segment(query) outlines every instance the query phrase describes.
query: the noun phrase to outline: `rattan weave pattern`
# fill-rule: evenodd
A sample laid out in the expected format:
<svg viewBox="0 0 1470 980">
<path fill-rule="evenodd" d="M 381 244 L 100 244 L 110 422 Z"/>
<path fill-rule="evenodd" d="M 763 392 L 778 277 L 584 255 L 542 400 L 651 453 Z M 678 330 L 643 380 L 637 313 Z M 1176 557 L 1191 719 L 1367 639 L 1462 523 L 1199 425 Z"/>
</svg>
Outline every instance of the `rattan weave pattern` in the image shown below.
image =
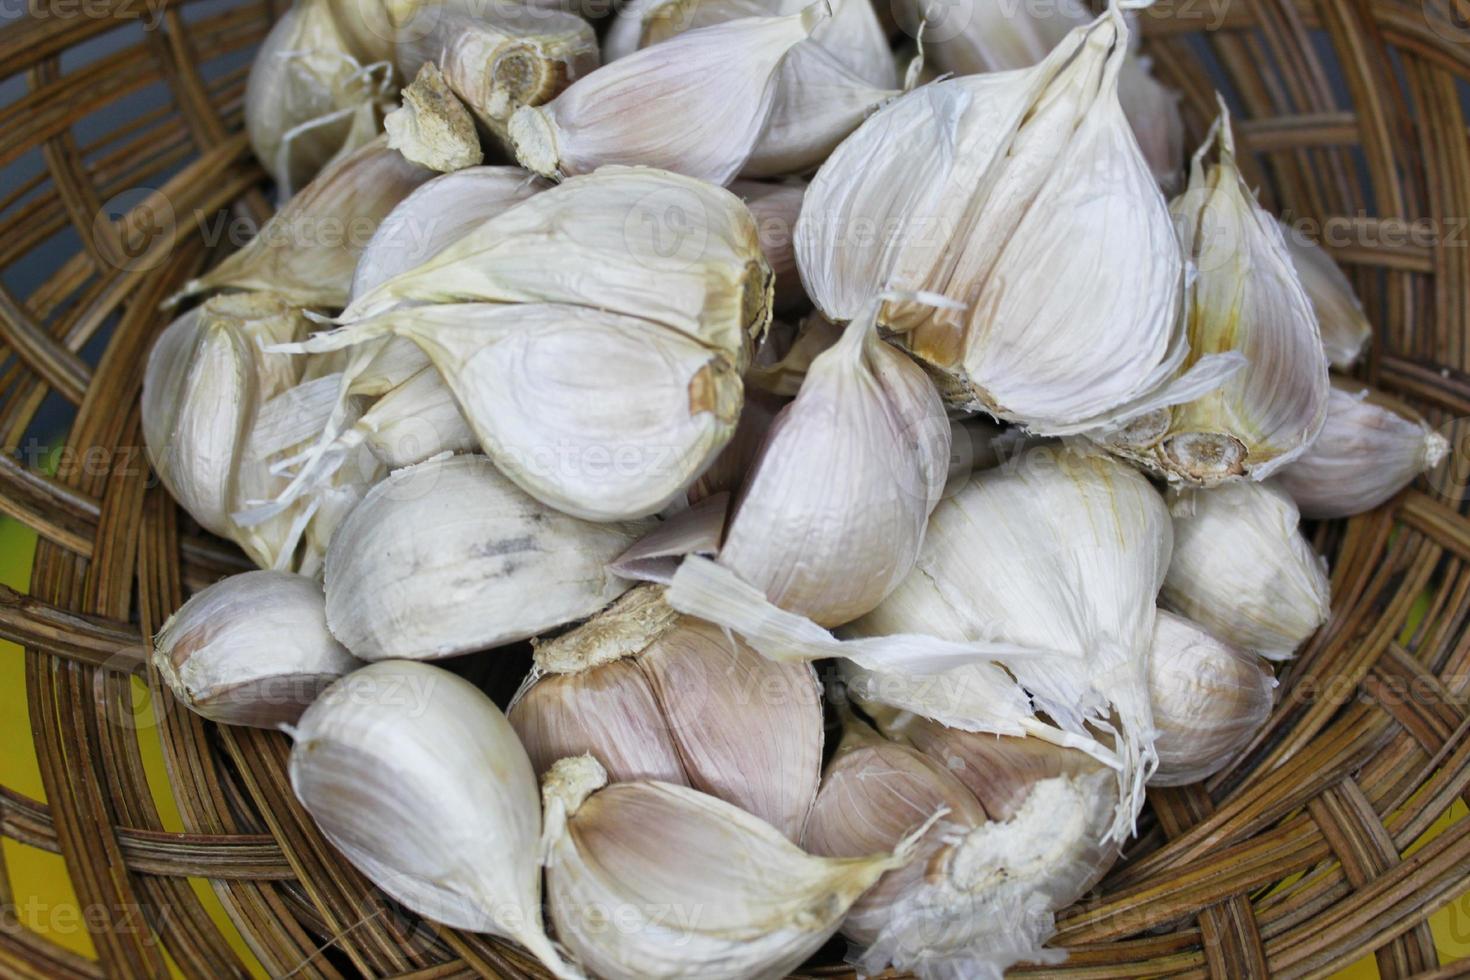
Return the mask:
<svg viewBox="0 0 1470 980">
<path fill-rule="evenodd" d="M 80 904 L 107 911 L 93 930 L 97 961 L 86 960 L 0 917 L 0 977 L 158 977 L 166 972 L 163 950 L 188 977 L 246 976 L 245 968 L 185 880 L 205 876 L 256 956 L 273 977 L 532 975 L 528 958 L 480 937 L 431 928 L 403 917 L 328 847 L 288 790 L 283 735 L 213 726 L 182 710 L 158 717 L 170 779 L 188 833 L 165 833 L 140 760 L 128 675 L 145 675 L 160 704 L 168 696 L 145 666 L 147 639 L 191 590 L 243 565 L 235 551 L 190 528 L 142 460 L 137 401 L 147 348 L 165 322 L 158 305 L 210 259 L 209 215 L 259 219 L 269 211 L 262 177 L 239 130 L 247 58 L 281 9 L 251 0 L 35 0 L 0 31 L 0 391 L 0 510 L 39 534 L 29 595 L 0 591 L 0 636 L 24 645 L 29 711 L 47 804 L 0 787 L 0 835 L 62 854 Z M 1074 955 L 1053 973 L 1078 977 L 1323 975 L 1373 951 L 1383 978 L 1470 975 L 1470 964 L 1440 965 L 1426 916 L 1470 888 L 1470 821 L 1461 821 L 1407 858 L 1404 851 L 1458 799 L 1470 799 L 1470 462 L 1457 450 L 1450 464 L 1376 512 L 1313 531 L 1333 562 L 1333 618 L 1284 672 L 1281 705 L 1251 750 L 1207 786 L 1152 792 L 1140 839 L 1097 894 L 1063 916 L 1059 938 Z M 1203 132 L 1220 86 L 1235 110 L 1247 175 L 1269 207 L 1316 228 L 1352 277 L 1378 331 L 1362 375 L 1413 403 L 1462 450 L 1470 436 L 1470 24 L 1458 0 L 1163 0 L 1142 19 L 1159 76 L 1181 90 L 1192 133 Z M 59 469 L 50 476 L 26 448 L 36 414 L 60 399 L 74 415 Z M 11 903 L 0 866 L 0 904 Z"/>
</svg>

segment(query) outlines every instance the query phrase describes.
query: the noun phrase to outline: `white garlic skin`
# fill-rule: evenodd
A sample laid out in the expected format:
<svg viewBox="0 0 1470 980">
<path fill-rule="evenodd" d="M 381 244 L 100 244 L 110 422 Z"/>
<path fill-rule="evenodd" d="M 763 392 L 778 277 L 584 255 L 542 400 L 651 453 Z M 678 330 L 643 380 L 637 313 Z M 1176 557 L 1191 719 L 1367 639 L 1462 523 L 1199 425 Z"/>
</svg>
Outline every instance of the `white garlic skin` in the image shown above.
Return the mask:
<svg viewBox="0 0 1470 980">
<path fill-rule="evenodd" d="M 905 856 L 878 854 L 846 859 L 819 858 L 803 852 L 769 824 L 729 804 L 689 788 L 660 782 L 606 783 L 606 773 L 590 755 L 560 760 L 543 782 L 547 830 L 547 902 L 558 936 L 596 976 L 609 980 L 781 977 L 799 965 L 836 931 L 848 907 L 887 870 L 905 863 Z"/>
<path fill-rule="evenodd" d="M 322 588 L 310 578 L 281 571 L 259 570 L 228 577 L 195 594 L 166 621 L 154 641 L 153 664 L 179 700 L 197 713 L 216 722 L 272 729 L 297 720 L 304 709 L 335 679 L 363 665 L 327 631 Z"/>
<path fill-rule="evenodd" d="M 1287 659 L 1330 615 L 1330 589 L 1324 562 L 1298 530 L 1299 512 L 1289 496 L 1275 484 L 1240 481 L 1205 490 L 1180 492 L 1171 506 L 1175 545 L 1161 594 L 1161 602 L 1226 642 L 1273 659 Z"/>
<path fill-rule="evenodd" d="M 1329 396 L 1326 421 L 1316 440 L 1302 456 L 1281 470 L 1277 483 L 1294 499 L 1304 517 L 1318 519 L 1341 518 L 1363 513 L 1389 500 L 1422 473 L 1439 465 L 1448 451 L 1448 441 L 1405 407 L 1396 408 L 1381 396 L 1358 383 L 1336 378 Z"/>
<path fill-rule="evenodd" d="M 556 512 L 529 497 L 500 475 L 485 457 L 465 455 L 433 460 L 398 471 L 375 486 L 340 526 L 327 553 L 325 573 L 327 619 L 334 635 L 361 659 L 431 659 L 503 645 L 590 615 L 632 585 L 607 571 L 605 565 L 636 539 L 644 524 L 591 524 Z"/>
<path fill-rule="evenodd" d="M 1183 617 L 1161 610 L 1157 616 L 1149 670 L 1150 700 L 1158 736 L 1155 743 L 1160 764 L 1148 782 L 1152 786 L 1177 786 L 1201 781 L 1219 771 L 1245 747 L 1266 722 L 1273 705 L 1275 678 L 1258 656 L 1223 643 Z"/>
<path fill-rule="evenodd" d="M 580 976 L 556 953 L 541 924 L 541 872 L 536 858 L 542 820 L 534 772 L 509 723 L 488 697 L 464 679 L 432 665 L 403 661 L 387 661 L 370 665 L 334 684 L 307 710 L 294 730 L 288 770 L 294 792 L 332 844 L 375 885 L 410 909 L 444 925 L 505 937 L 522 943 L 558 977 Z"/>
<path fill-rule="evenodd" d="M 1370 342 L 1373 330 L 1363 311 L 1361 303 L 1344 273 L 1325 249 L 1282 222 L 1282 231 L 1289 255 L 1303 287 L 1309 296 L 1316 318 L 1325 354 L 1335 368 L 1346 370 L 1359 360 L 1365 346 Z"/>
</svg>

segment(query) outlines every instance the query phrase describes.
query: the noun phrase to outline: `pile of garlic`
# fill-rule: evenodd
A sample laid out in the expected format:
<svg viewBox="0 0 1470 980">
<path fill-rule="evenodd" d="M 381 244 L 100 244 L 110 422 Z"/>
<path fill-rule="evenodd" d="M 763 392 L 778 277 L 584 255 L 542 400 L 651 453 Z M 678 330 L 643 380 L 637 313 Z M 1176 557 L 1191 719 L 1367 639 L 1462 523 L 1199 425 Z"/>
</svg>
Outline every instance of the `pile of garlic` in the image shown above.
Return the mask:
<svg viewBox="0 0 1470 980">
<path fill-rule="evenodd" d="M 1224 777 L 1253 756 L 1273 713 L 1277 671 L 1331 616 L 1328 568 L 1298 524 L 1379 507 L 1446 455 L 1446 441 L 1407 407 L 1346 377 L 1371 329 L 1333 259 L 1262 210 L 1242 175 L 1225 106 L 1184 173 L 1177 97 L 1150 74 L 1125 2 L 1104 11 L 900 4 L 898 37 L 868 0 L 635 0 L 600 24 L 558 0 L 295 0 L 262 47 L 247 86 L 246 127 L 284 203 L 252 241 L 187 284 L 146 365 L 141 418 L 150 462 L 198 527 L 235 542 L 260 570 L 223 579 L 188 599 L 154 637 L 153 667 L 178 700 L 214 722 L 285 729 L 294 791 L 330 841 L 386 895 L 423 918 L 519 943 L 556 977 L 769 977 L 796 969 L 840 932 L 861 971 L 910 970 L 925 978 L 997 977 L 1012 964 L 1062 961 L 1048 944 L 1057 913 L 1096 887 L 1134 832 L 1149 788 Z M 490 664 L 525 680 L 501 705 L 465 678 Z"/>
</svg>

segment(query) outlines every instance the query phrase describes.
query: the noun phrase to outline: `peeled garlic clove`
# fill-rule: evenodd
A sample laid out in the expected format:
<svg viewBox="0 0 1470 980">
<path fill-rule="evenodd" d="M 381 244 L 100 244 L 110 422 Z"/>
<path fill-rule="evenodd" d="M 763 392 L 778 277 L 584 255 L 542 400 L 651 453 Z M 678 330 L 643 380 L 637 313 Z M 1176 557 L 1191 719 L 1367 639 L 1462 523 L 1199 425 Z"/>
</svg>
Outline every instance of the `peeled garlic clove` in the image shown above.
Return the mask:
<svg viewBox="0 0 1470 980">
<path fill-rule="evenodd" d="M 1116 10 L 1071 33 L 1039 65 L 1022 71 L 948 79 L 908 93 L 876 112 L 825 162 L 808 189 L 796 235 L 796 251 L 806 289 L 822 312 L 838 322 L 854 318 L 879 289 L 907 290 L 913 295 L 886 303 L 879 320 L 942 378 L 941 388 L 950 406 L 1020 422 L 1036 432 L 1060 434 L 1127 419 L 1159 400 L 1171 403 L 1217 384 L 1221 363 L 1201 364 L 1197 374 L 1175 381 L 1186 352 L 1178 322 L 1184 268 L 1165 203 L 1122 113 L 1116 91 L 1129 31 Z M 1052 288 L 1060 268 L 1070 277 L 1067 291 Z"/>
<path fill-rule="evenodd" d="M 544 778 L 547 899 L 558 936 L 596 976 L 611 980 L 642 978 L 781 976 L 801 963 L 835 932 L 849 906 L 886 871 L 907 861 L 906 848 L 897 853 L 838 859 L 809 856 L 761 819 L 696 790 L 661 782 L 606 784 L 607 774 L 593 758 L 584 756 L 559 761 Z M 608 910 L 617 910 L 618 928 L 608 929 Z"/>
<path fill-rule="evenodd" d="M 186 284 L 184 295 L 224 288 L 263 290 L 278 294 L 300 306 L 345 306 L 358 258 L 377 224 L 414 189 L 432 177 L 434 172 L 407 161 L 383 136 L 327 168 L 273 216 L 252 240 L 203 276 Z"/>
<path fill-rule="evenodd" d="M 321 586 L 307 577 L 276 571 L 254 571 L 231 576 L 195 594 L 166 621 L 154 641 L 153 664 L 179 700 L 196 713 L 220 723 L 269 728 L 294 721 L 332 681 L 362 665 L 328 633 Z"/>
<path fill-rule="evenodd" d="M 397 150 L 409 161 L 431 170 L 446 173 L 481 164 L 483 155 L 472 117 L 448 86 L 438 68 L 431 62 L 425 62 L 413 81 L 401 91 L 402 105 L 384 117 L 384 127 L 390 147 Z"/>
<path fill-rule="evenodd" d="M 1149 671 L 1150 698 L 1158 739 L 1159 766 L 1149 781 L 1151 786 L 1176 786 L 1199 782 L 1220 770 L 1240 752 L 1264 725 L 1272 708 L 1275 678 L 1256 655 L 1225 644 L 1185 618 L 1161 610 L 1157 617 Z"/>
<path fill-rule="evenodd" d="M 738 179 L 730 183 L 730 190 L 744 201 L 754 217 L 763 253 L 775 277 L 774 310 L 786 311 L 810 305 L 801 283 L 793 249 L 793 237 L 805 191 L 805 184 L 795 181 L 775 183 Z"/>
<path fill-rule="evenodd" d="M 1326 250 L 1282 222 L 1281 231 L 1293 266 L 1310 300 L 1317 322 L 1325 354 L 1333 367 L 1346 370 L 1359 359 L 1373 332 L 1351 283 Z"/>
<path fill-rule="evenodd" d="M 797 398 L 776 417 L 754 469 L 741 490 L 718 561 L 767 594 L 772 603 L 828 626 L 850 621 L 875 607 L 907 574 L 924 538 L 924 526 L 943 488 L 951 433 L 938 395 L 923 371 L 877 336 L 872 309 L 850 325 L 836 344 L 813 359 Z M 840 484 L 830 478 L 839 471 L 849 474 Z"/>
<path fill-rule="evenodd" d="M 1421 473 L 1437 467 L 1448 451 L 1448 442 L 1442 434 L 1432 430 L 1413 410 L 1359 383 L 1335 378 L 1329 396 L 1326 421 L 1315 441 L 1303 455 L 1282 469 L 1276 483 L 1292 497 L 1303 517 L 1325 519 L 1351 516 L 1373 509 L 1393 497 Z"/>
<path fill-rule="evenodd" d="M 244 108 L 246 130 L 256 157 L 275 180 L 283 200 L 312 179 L 331 159 L 351 152 L 375 136 L 377 119 L 389 97 L 383 66 L 364 66 L 354 55 L 326 0 L 306 0 L 289 6 L 267 36 L 252 63 L 246 85 Z"/>
<path fill-rule="evenodd" d="M 771 277 L 750 211 L 731 193 L 700 181 L 649 168 L 608 167 L 588 176 L 571 179 L 482 222 L 426 261 L 355 298 L 341 320 L 349 324 L 408 302 L 570 303 L 649 320 L 680 331 L 718 351 L 729 352 L 737 368 L 744 368 L 750 345 L 770 324 Z M 567 268 L 578 269 L 578 276 L 564 275 Z"/>
<path fill-rule="evenodd" d="M 237 505 L 241 460 L 260 406 L 295 383 L 300 367 L 298 359 L 261 353 L 263 346 L 294 340 L 304 334 L 307 324 L 298 308 L 266 292 L 217 296 L 172 322 L 154 344 L 145 373 L 142 398 L 142 428 L 150 463 L 174 499 L 207 530 L 225 537 L 236 538 L 238 529 L 231 515 Z"/>
<path fill-rule="evenodd" d="M 492 934 L 519 942 L 558 978 L 580 977 L 563 959 L 543 930 L 537 844 L 543 830 L 534 773 L 510 725 L 488 697 L 462 678 L 426 664 L 391 661 L 366 666 L 333 685 L 302 717 L 294 732 L 288 771 L 293 790 L 330 842 L 375 885 L 414 912 L 451 927 Z"/>
<path fill-rule="evenodd" d="M 515 166 L 472 167 L 436 177 L 414 190 L 386 215 L 363 250 L 354 272 L 350 297 L 355 299 L 371 291 L 383 283 L 429 259 L 477 225 L 546 188 L 547 184 Z"/>
<path fill-rule="evenodd" d="M 1067 752 L 1021 740 L 953 733 L 961 738 L 960 754 L 940 754 L 881 739 L 860 723 L 848 723 L 843 745 L 828 767 L 808 831 L 808 846 L 819 854 L 846 855 L 888 846 L 921 823 L 914 810 L 947 806 L 949 811 L 919 845 L 920 861 L 885 875 L 854 907 L 842 929 L 847 936 L 866 947 L 859 965 L 872 974 L 890 965 L 926 977 L 955 976 L 1000 978 L 1002 970 L 1016 962 L 1058 963 L 1062 954 L 1041 947 L 1053 930 L 1053 912 L 1067 906 L 1107 869 L 1116 853 L 1096 843 L 1112 812 L 1112 779 L 1102 768 L 1071 769 L 1065 756 L 1041 765 L 1045 752 Z M 987 812 L 969 788 L 967 761 L 983 759 L 984 791 L 1019 799 L 1007 812 Z M 926 742 L 943 744 L 947 735 L 937 726 Z"/>
<path fill-rule="evenodd" d="M 1198 270 L 1188 302 L 1190 358 L 1230 352 L 1241 353 L 1249 364 L 1212 393 L 1173 408 L 1164 430 L 1125 435 L 1118 440 L 1119 450 L 1174 479 L 1205 487 L 1240 476 L 1262 480 L 1305 452 L 1324 422 L 1328 397 L 1328 370 L 1310 302 L 1295 273 L 1276 220 L 1259 207 L 1236 166 L 1229 118 L 1222 115 L 1211 138 L 1194 158 L 1187 190 L 1170 205 L 1187 251 Z M 1207 168 L 1202 155 L 1217 144 L 1220 160 Z"/>
<path fill-rule="evenodd" d="M 394 55 L 401 73 L 411 76 L 423 63 L 437 63 L 448 84 L 487 130 L 505 139 L 509 120 L 516 107 L 541 105 L 555 97 L 572 82 L 589 74 L 598 66 L 597 42 L 591 26 L 573 13 L 500 4 L 489 18 L 472 6 L 462 10 L 446 9 L 436 14 L 431 28 L 397 44 Z"/>
<path fill-rule="evenodd" d="M 772 83 L 788 50 L 806 39 L 828 10 L 820 3 L 783 17 L 748 17 L 684 33 L 599 68 L 542 106 L 518 108 L 509 121 L 509 140 L 521 165 L 546 177 L 585 174 L 605 164 L 644 164 L 725 185 L 739 173 L 754 148 L 772 108 L 776 90 Z"/>
<path fill-rule="evenodd" d="M 399 470 L 375 486 L 340 526 L 327 553 L 325 572 L 328 622 L 334 635 L 361 659 L 430 659 L 503 645 L 589 615 L 628 589 L 629 583 L 607 572 L 604 565 L 637 538 L 645 523 L 590 524 L 553 511 L 518 490 L 482 456 L 456 456 Z"/>
<path fill-rule="evenodd" d="M 810 665 L 771 662 L 711 625 L 678 614 L 663 601 L 661 589 L 645 586 L 631 592 L 583 626 L 536 647 L 536 677 L 512 705 L 510 716 L 540 773 L 565 755 L 589 753 L 605 766 L 614 782 L 655 779 L 694 787 L 764 819 L 794 841 L 799 840 L 820 776 L 823 735 L 820 691 Z"/>
<path fill-rule="evenodd" d="M 1298 531 L 1299 514 L 1296 506 L 1281 487 L 1238 481 L 1208 490 L 1181 493 L 1173 504 L 1174 549 L 1162 593 L 1162 602 L 1220 639 L 1272 659 L 1285 659 L 1329 617 L 1329 588 L 1324 561 Z"/>
</svg>

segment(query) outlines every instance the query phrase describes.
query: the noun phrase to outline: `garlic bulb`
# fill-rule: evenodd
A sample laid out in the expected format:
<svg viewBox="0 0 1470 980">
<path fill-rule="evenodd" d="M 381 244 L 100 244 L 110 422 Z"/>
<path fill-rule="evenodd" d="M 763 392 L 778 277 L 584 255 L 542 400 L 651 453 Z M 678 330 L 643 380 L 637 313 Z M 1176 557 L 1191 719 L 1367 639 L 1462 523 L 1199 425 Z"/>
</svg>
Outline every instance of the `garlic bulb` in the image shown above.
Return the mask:
<svg viewBox="0 0 1470 980">
<path fill-rule="evenodd" d="M 265 404 L 294 385 L 300 372 L 299 359 L 262 353 L 261 347 L 294 340 L 304 334 L 307 323 L 299 309 L 272 293 L 247 293 L 216 296 L 175 320 L 159 337 L 150 352 L 142 393 L 142 429 L 150 463 L 174 499 L 205 529 L 238 542 L 257 565 L 282 568 L 288 556 L 276 552 L 293 515 L 283 514 L 272 527 L 255 530 L 243 529 L 232 517 L 244 495 L 271 481 L 268 456 L 274 445 L 274 425 L 262 427 L 260 417 Z"/>
<path fill-rule="evenodd" d="M 793 249 L 793 237 L 805 191 L 805 184 L 795 181 L 775 183 L 738 179 L 730 184 L 730 191 L 743 200 L 750 210 L 755 221 L 762 251 L 775 277 L 774 309 L 780 313 L 810 305 L 800 279 Z"/>
<path fill-rule="evenodd" d="M 1324 563 L 1298 531 L 1299 513 L 1289 496 L 1276 485 L 1236 482 L 1210 490 L 1180 493 L 1172 506 L 1175 548 L 1161 594 L 1165 604 L 1222 640 L 1275 660 L 1289 657 L 1329 616 L 1329 587 Z"/>
<path fill-rule="evenodd" d="M 447 304 L 406 308 L 364 325 L 380 324 L 423 348 L 452 392 L 480 445 L 502 473 L 533 497 L 568 514 L 597 522 L 649 517 L 673 500 L 709 465 L 734 432 L 743 392 L 731 352 L 722 355 L 684 334 L 649 321 L 579 306 L 555 304 Z"/>
<path fill-rule="evenodd" d="M 938 499 L 946 475 L 950 432 L 939 397 L 923 371 L 877 336 L 873 308 L 849 325 L 840 340 L 813 360 L 795 400 L 779 413 L 735 504 L 718 560 L 745 581 L 764 591 L 772 603 L 828 626 L 850 621 L 876 606 L 908 573 L 923 541 L 925 524 Z M 831 479 L 838 471 L 849 474 L 840 482 Z"/>
<path fill-rule="evenodd" d="M 1022 71 L 954 78 L 922 87 L 882 107 L 832 154 L 809 186 L 796 232 L 796 254 L 807 291 L 823 314 L 839 322 L 854 318 L 880 288 L 916 291 L 884 305 L 879 321 L 941 376 L 941 390 L 952 407 L 1017 421 L 1042 434 L 1078 431 L 1128 418 L 1216 387 L 1235 359 L 1207 359 L 1182 379 L 1174 380 L 1187 351 L 1178 320 L 1185 271 L 1167 209 L 1118 105 L 1117 80 L 1129 33 L 1121 14 L 1115 10 L 1071 33 L 1037 66 Z M 1054 289 L 1054 277 L 1065 268 L 1069 288 Z"/>
<path fill-rule="evenodd" d="M 180 701 L 202 716 L 221 723 L 269 728 L 294 721 L 333 680 L 361 666 L 328 632 L 321 586 L 309 578 L 280 571 L 252 571 L 228 577 L 198 592 L 165 621 L 154 642 L 153 664 Z"/>
<path fill-rule="evenodd" d="M 1361 303 L 1347 278 L 1325 249 L 1297 233 L 1282 221 L 1281 230 L 1292 264 L 1311 302 L 1325 353 L 1332 366 L 1344 370 L 1350 368 L 1359 358 L 1372 335 L 1372 328 L 1363 311 Z"/>
<path fill-rule="evenodd" d="M 475 126 L 469 112 L 450 89 L 442 73 L 432 62 L 425 62 L 412 82 L 401 91 L 402 105 L 384 117 L 384 127 L 389 145 L 415 164 L 439 172 L 452 172 L 480 164 L 483 156 Z"/>
<path fill-rule="evenodd" d="M 451 927 L 496 935 L 521 943 L 558 978 L 581 977 L 562 958 L 543 930 L 541 908 L 541 876 L 536 856 L 542 825 L 534 773 L 508 722 L 487 696 L 459 676 L 426 664 L 390 661 L 367 666 L 332 685 L 304 714 L 294 731 L 288 771 L 294 793 L 332 844 L 375 885 L 413 911 Z"/>
<path fill-rule="evenodd" d="M 586 174 L 605 164 L 645 164 L 724 185 L 736 176 L 749 158 L 772 110 L 775 91 L 773 81 L 788 50 L 806 39 L 828 11 L 824 3 L 816 3 L 799 12 L 779 17 L 748 17 L 690 31 L 607 64 L 576 82 L 545 105 L 517 108 L 509 123 L 509 140 L 521 165 L 546 177 Z"/>
<path fill-rule="evenodd" d="M 434 175 L 431 171 L 408 161 L 381 137 L 329 166 L 273 216 L 250 242 L 203 276 L 186 284 L 183 295 L 224 288 L 263 290 L 275 293 L 300 306 L 345 306 L 358 258 L 380 221 L 413 190 Z"/>
<path fill-rule="evenodd" d="M 1237 351 L 1249 364 L 1214 391 L 1166 412 L 1160 411 L 1109 441 L 1109 445 L 1175 480 L 1206 486 L 1242 476 L 1262 480 L 1305 452 L 1324 422 L 1328 396 L 1328 370 L 1310 302 L 1294 271 L 1276 221 L 1259 207 L 1237 168 L 1228 115 L 1222 115 L 1192 163 L 1188 188 L 1170 205 L 1187 252 L 1199 270 L 1188 299 L 1190 358 Z M 1218 148 L 1218 162 L 1206 168 L 1203 157 L 1213 146 Z"/>
<path fill-rule="evenodd" d="M 436 658 L 499 646 L 590 615 L 625 591 L 631 584 L 606 572 L 605 563 L 627 547 L 645 526 L 638 524 L 590 524 L 553 511 L 517 490 L 482 456 L 458 456 L 430 461 L 395 472 L 372 488 L 341 525 L 325 558 L 326 617 L 335 637 L 364 660 Z"/>
<path fill-rule="evenodd" d="M 509 717 L 539 774 L 564 756 L 590 753 L 601 762 L 613 781 L 651 779 L 691 786 L 764 819 L 798 843 L 821 772 L 823 725 L 820 692 L 813 669 L 807 664 L 781 664 L 768 660 L 712 625 L 679 615 L 664 602 L 661 588 L 643 585 L 579 628 L 536 646 L 534 674 L 510 708 Z"/>
<path fill-rule="evenodd" d="M 560 760 L 543 779 L 547 903 L 558 936 L 594 974 L 606 980 L 699 977 L 779 977 L 799 965 L 835 932 L 849 906 L 884 872 L 907 862 L 909 841 L 902 842 L 896 852 L 837 859 L 807 855 L 767 823 L 727 803 L 689 788 L 656 781 L 607 784 L 607 773 L 590 755 Z M 609 928 L 608 914 L 616 914 L 616 928 Z"/>
<path fill-rule="evenodd" d="M 245 125 L 254 154 L 275 181 L 283 201 L 313 178 L 331 160 L 351 153 L 376 135 L 378 118 L 391 99 L 387 65 L 365 65 L 358 60 L 332 12 L 329 0 L 301 0 L 289 6 L 267 36 L 252 63 L 246 86 L 244 106 Z"/>
<path fill-rule="evenodd" d="M 483 222 L 499 214 L 549 186 L 520 168 L 505 166 L 472 167 L 437 176 L 415 189 L 385 216 L 360 254 L 352 279 L 351 298 L 361 297 L 389 280 L 418 266 Z"/>
<path fill-rule="evenodd" d="M 1184 618 L 1161 610 L 1157 616 L 1149 668 L 1150 700 L 1158 735 L 1155 743 L 1160 765 L 1148 782 L 1154 786 L 1177 786 L 1201 781 L 1219 771 L 1245 747 L 1266 722 L 1272 707 L 1275 678 L 1256 655 L 1225 644 Z"/>
<path fill-rule="evenodd" d="M 1420 474 L 1437 466 L 1449 451 L 1446 437 L 1430 429 L 1413 411 L 1356 382 L 1334 378 L 1328 401 L 1326 423 L 1308 451 L 1280 471 L 1278 485 L 1293 498 L 1303 516 L 1310 518 L 1340 518 L 1368 511 L 1387 501 Z"/>
<path fill-rule="evenodd" d="M 954 731 L 909 715 L 893 734 L 912 745 L 882 739 L 861 723 L 849 718 L 841 746 L 827 768 L 807 832 L 807 846 L 817 855 L 848 856 L 889 848 L 942 806 L 948 811 L 918 845 L 919 861 L 888 873 L 854 905 L 842 927 L 845 935 L 865 948 L 858 963 L 870 975 L 890 966 L 922 977 L 1001 977 L 1003 969 L 1017 962 L 1057 963 L 1062 955 L 1040 948 L 1053 929 L 1053 913 L 1070 905 L 1102 876 L 1116 856 L 1116 848 L 1099 846 L 1117 800 L 1111 774 L 1085 755 L 1029 739 L 998 738 Z"/>
<path fill-rule="evenodd" d="M 484 128 L 504 140 L 509 120 L 516 107 L 541 105 L 555 97 L 571 83 L 591 73 L 598 65 L 597 41 L 590 25 L 580 17 L 567 12 L 508 4 L 497 5 L 491 17 L 474 5 L 436 11 L 432 23 L 400 40 L 393 53 L 400 72 L 409 77 L 424 63 L 437 64 L 451 90 L 460 98 Z"/>
</svg>

